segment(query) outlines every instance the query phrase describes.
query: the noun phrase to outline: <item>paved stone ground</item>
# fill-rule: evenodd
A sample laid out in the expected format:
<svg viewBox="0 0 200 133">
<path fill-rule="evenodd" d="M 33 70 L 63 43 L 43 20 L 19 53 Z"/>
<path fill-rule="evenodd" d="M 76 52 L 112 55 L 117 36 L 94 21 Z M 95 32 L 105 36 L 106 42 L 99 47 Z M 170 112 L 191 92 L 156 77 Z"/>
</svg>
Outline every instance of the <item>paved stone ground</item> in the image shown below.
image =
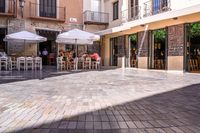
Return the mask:
<svg viewBox="0 0 200 133">
<path fill-rule="evenodd" d="M 24 72 L 0 72 L 0 132 L 23 132 L 46 133 L 50 132 L 55 133 L 59 132 L 63 133 L 67 132 L 86 133 L 147 133 L 152 133 L 156 132 L 165 133 L 200 133 L 200 75 L 190 74 L 178 74 L 162 72 L 148 71 L 129 69 L 123 70 L 119 68 L 114 70 L 81 72 L 77 73 L 43 71 L 39 73 Z M 16 80 L 19 76 L 21 80 Z"/>
</svg>

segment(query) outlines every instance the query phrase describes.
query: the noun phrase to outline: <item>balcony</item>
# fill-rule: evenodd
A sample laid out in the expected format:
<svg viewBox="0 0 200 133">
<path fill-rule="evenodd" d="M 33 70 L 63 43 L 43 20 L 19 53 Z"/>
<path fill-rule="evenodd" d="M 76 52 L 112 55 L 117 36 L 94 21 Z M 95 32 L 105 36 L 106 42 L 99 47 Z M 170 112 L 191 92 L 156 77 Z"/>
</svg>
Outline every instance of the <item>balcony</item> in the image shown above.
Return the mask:
<svg viewBox="0 0 200 133">
<path fill-rule="evenodd" d="M 83 14 L 84 24 L 90 24 L 103 25 L 107 25 L 109 22 L 109 14 L 107 13 L 99 12 L 89 11 L 85 11 Z"/>
<path fill-rule="evenodd" d="M 122 11 L 122 23 L 124 23 L 129 21 L 138 20 L 136 19 L 141 19 L 141 7 L 139 6 L 133 6 L 135 7 L 131 7 L 130 9 Z"/>
<path fill-rule="evenodd" d="M 43 5 L 39 4 L 33 3 L 30 2 L 30 18 L 35 19 L 41 19 L 46 20 L 59 21 L 64 22 L 66 19 L 66 8 L 64 7 L 48 6 Z"/>
<path fill-rule="evenodd" d="M 162 13 L 168 11 L 170 11 L 171 10 L 170 5 L 170 0 L 155 0 L 153 1 L 148 1 L 144 3 L 144 12 L 143 17 L 151 16 L 157 14 Z"/>
<path fill-rule="evenodd" d="M 1 0 L 0 3 L 0 15 L 3 16 L 14 16 L 15 14 L 15 1 L 13 0 Z"/>
</svg>

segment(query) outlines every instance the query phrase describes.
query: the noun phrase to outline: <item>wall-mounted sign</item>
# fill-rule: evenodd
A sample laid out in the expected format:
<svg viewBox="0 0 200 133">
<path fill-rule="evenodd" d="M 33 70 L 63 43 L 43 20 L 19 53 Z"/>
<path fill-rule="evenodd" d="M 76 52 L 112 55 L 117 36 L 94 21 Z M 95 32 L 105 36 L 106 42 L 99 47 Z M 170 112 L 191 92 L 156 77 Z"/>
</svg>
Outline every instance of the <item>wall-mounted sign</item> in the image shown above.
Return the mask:
<svg viewBox="0 0 200 133">
<path fill-rule="evenodd" d="M 69 18 L 69 21 L 73 23 L 76 23 L 77 22 L 77 18 Z"/>
</svg>

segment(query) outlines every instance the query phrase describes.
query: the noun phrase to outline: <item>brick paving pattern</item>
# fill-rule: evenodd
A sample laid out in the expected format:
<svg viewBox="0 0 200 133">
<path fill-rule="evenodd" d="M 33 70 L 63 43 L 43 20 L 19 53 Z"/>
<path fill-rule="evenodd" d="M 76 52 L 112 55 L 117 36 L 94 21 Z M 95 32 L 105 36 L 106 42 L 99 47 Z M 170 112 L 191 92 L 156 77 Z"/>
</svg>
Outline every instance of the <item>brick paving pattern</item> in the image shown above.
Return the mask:
<svg viewBox="0 0 200 133">
<path fill-rule="evenodd" d="M 138 70 L 128 69 L 124 70 L 118 69 L 113 70 L 94 71 L 66 74 L 57 76 L 55 71 L 54 76 L 47 76 L 44 78 L 38 77 L 27 79 L 20 81 L 11 81 L 1 80 L 5 74 L 0 73 L 0 132 L 20 132 L 28 133 L 32 132 L 37 133 L 63 133 L 67 132 L 86 133 L 200 133 L 200 75 L 196 74 L 185 74 Z M 32 72 L 24 72 L 28 75 Z"/>
</svg>

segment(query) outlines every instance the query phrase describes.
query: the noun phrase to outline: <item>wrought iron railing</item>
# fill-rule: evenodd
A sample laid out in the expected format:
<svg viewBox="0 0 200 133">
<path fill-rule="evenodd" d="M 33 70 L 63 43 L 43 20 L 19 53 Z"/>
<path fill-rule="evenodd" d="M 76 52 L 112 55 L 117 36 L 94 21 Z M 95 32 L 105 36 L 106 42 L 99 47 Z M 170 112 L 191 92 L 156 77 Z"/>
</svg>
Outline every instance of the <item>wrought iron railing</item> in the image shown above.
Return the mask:
<svg viewBox="0 0 200 133">
<path fill-rule="evenodd" d="M 84 23 L 95 23 L 104 24 L 108 24 L 109 22 L 109 14 L 107 13 L 101 12 L 89 11 L 85 11 L 83 14 Z"/>
<path fill-rule="evenodd" d="M 65 7 L 49 6 L 44 5 L 40 4 L 32 3 L 30 1 L 30 17 L 33 18 L 47 18 L 61 21 L 65 21 L 66 15 L 66 9 Z"/>
<path fill-rule="evenodd" d="M 137 5 L 138 6 L 131 7 L 130 9 L 129 16 L 129 20 L 134 20 L 142 18 L 141 17 L 141 7 Z"/>
<path fill-rule="evenodd" d="M 148 1 L 144 3 L 144 12 L 143 17 L 145 17 L 157 14 L 171 10 L 171 0 L 157 0 L 151 1 L 153 0 L 149 1 Z"/>
<path fill-rule="evenodd" d="M 0 14 L 3 15 L 14 15 L 15 13 L 15 1 L 13 0 L 1 0 L 0 3 Z"/>
<path fill-rule="evenodd" d="M 140 19 L 141 17 L 141 7 L 139 6 L 136 6 L 132 7 L 129 9 L 122 11 L 122 23 L 134 20 Z"/>
</svg>

